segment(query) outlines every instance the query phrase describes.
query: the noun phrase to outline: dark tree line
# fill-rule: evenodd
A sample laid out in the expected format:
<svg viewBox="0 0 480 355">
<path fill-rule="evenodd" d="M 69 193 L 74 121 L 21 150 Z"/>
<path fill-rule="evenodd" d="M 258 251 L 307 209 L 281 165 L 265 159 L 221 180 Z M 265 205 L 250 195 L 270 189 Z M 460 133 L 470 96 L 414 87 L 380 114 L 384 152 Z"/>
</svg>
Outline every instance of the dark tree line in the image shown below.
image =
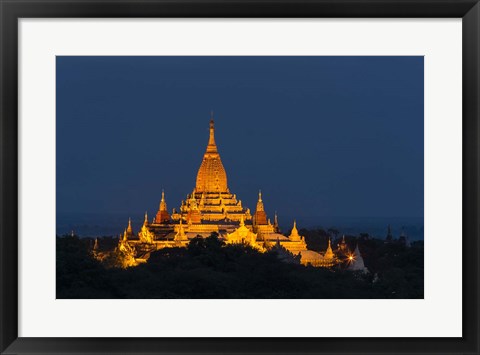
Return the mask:
<svg viewBox="0 0 480 355">
<path fill-rule="evenodd" d="M 187 248 L 167 248 L 152 253 L 148 263 L 125 269 L 107 267 L 107 263 L 101 263 L 92 257 L 93 240 L 69 236 L 57 237 L 57 298 L 282 298 L 286 299 L 327 298 L 423 298 L 423 242 L 416 242 L 409 248 L 375 239 L 362 240 L 360 244 L 365 263 L 371 272 L 365 275 L 346 271 L 340 268 L 326 269 L 281 262 L 274 251 L 263 253 L 245 245 L 225 245 L 214 235 L 205 239 L 199 237 L 192 240 Z M 324 250 L 324 237 L 310 232 L 307 242 Z M 114 243 L 108 237 L 99 244 Z"/>
</svg>

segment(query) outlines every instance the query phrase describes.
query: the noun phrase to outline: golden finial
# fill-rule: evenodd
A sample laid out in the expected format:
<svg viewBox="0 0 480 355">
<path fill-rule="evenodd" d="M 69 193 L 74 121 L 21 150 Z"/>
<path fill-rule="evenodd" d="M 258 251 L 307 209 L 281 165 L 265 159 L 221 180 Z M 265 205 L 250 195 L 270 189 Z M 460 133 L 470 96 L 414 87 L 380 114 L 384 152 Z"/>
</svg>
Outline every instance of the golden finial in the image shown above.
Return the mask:
<svg viewBox="0 0 480 355">
<path fill-rule="evenodd" d="M 160 205 L 159 207 L 160 211 L 167 211 L 167 205 L 165 201 L 165 196 L 163 188 L 162 190 L 162 195 Z"/>
<path fill-rule="evenodd" d="M 148 214 L 146 210 L 145 215 L 144 223 L 147 224 L 148 224 Z"/>
<path fill-rule="evenodd" d="M 242 213 L 240 221 L 240 227 L 243 227 L 245 225 L 244 222 L 244 218 Z"/>
<path fill-rule="evenodd" d="M 260 189 L 259 191 L 258 200 L 257 202 L 256 211 L 264 211 L 264 207 L 262 199 L 262 194 Z"/>
<path fill-rule="evenodd" d="M 215 129 L 214 128 L 214 124 L 213 115 L 210 121 L 210 132 L 209 141 L 207 147 L 207 153 L 218 153 L 215 141 L 214 134 Z"/>
<path fill-rule="evenodd" d="M 129 216 L 129 219 L 127 229 L 127 233 L 131 233 L 132 231 L 131 219 Z"/>
</svg>

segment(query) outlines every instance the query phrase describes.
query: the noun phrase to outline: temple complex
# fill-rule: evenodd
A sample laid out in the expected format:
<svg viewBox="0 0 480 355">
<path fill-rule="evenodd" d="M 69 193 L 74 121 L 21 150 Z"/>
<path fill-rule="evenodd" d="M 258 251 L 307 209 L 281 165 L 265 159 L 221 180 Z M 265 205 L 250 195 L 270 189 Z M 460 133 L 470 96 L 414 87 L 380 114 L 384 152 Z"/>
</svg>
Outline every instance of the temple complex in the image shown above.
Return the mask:
<svg viewBox="0 0 480 355">
<path fill-rule="evenodd" d="M 128 221 L 127 227 L 119 239 L 118 249 L 126 256 L 125 266 L 133 266 L 146 261 L 152 251 L 170 247 L 186 247 L 190 240 L 198 236 L 207 237 L 214 233 L 227 244 L 241 243 L 249 245 L 263 252 L 272 248 L 281 249 L 292 257 L 284 257 L 289 260 L 297 260 L 304 265 L 308 264 L 319 267 L 331 267 L 337 263 L 337 258 L 333 252 L 329 241 L 327 250 L 323 253 L 308 250 L 304 237 L 299 234 L 295 220 L 290 235 L 286 236 L 280 233 L 276 212 L 273 225 L 266 213 L 261 190 L 258 194 L 258 200 L 253 214 L 229 188 L 227 181 L 227 174 L 223 165 L 215 140 L 215 130 L 213 117 L 210 122 L 208 144 L 196 176 L 196 183 L 193 189 L 180 204 L 179 209 L 168 213 L 165 195 L 163 189 L 158 210 L 150 223 L 146 212 L 143 224 L 137 233 L 133 232 L 131 220 Z"/>
</svg>

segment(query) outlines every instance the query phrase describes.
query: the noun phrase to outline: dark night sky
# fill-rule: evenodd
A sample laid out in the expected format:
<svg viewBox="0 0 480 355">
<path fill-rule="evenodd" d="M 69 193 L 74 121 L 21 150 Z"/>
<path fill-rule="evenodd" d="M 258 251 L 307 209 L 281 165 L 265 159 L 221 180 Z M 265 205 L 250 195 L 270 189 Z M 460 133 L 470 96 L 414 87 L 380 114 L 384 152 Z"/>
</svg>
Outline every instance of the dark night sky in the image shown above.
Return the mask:
<svg viewBox="0 0 480 355">
<path fill-rule="evenodd" d="M 277 209 L 280 216 L 303 218 L 327 216 L 372 217 L 423 217 L 424 146 L 423 57 L 57 57 L 57 191 L 57 214 L 93 213 L 118 213 L 141 217 L 146 209 L 152 217 L 158 206 L 161 190 L 165 189 L 169 211 L 176 207 L 194 187 L 196 174 L 207 144 L 210 111 L 214 109 L 217 143 L 227 174 L 229 187 L 253 212 L 258 190 L 262 189 L 266 209 L 271 218 Z"/>
</svg>

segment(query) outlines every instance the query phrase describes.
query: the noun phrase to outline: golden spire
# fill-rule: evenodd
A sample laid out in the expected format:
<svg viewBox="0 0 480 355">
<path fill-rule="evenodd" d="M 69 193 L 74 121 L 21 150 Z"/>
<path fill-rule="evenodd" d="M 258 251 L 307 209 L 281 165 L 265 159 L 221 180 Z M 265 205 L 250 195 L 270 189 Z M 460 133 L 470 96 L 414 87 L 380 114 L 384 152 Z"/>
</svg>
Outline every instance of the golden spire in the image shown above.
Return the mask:
<svg viewBox="0 0 480 355">
<path fill-rule="evenodd" d="M 214 127 L 213 112 L 212 115 L 210 122 L 210 129 L 209 141 L 207 147 L 207 153 L 218 153 L 217 147 L 215 142 L 214 133 L 215 129 Z"/>
<path fill-rule="evenodd" d="M 167 211 L 167 205 L 165 199 L 164 191 L 162 188 L 162 195 L 160 204 L 159 209 L 161 211 Z"/>
<path fill-rule="evenodd" d="M 152 244 L 155 238 L 154 234 L 149 230 L 148 215 L 146 211 L 145 213 L 145 217 L 144 222 L 139 233 L 139 237 L 141 242 L 148 243 Z"/>
<path fill-rule="evenodd" d="M 240 223 L 240 227 L 241 227 L 245 226 L 243 214 L 241 216 Z"/>
<path fill-rule="evenodd" d="M 159 224 L 168 222 L 170 219 L 170 215 L 168 212 L 167 208 L 167 204 L 165 200 L 165 194 L 163 188 L 162 190 L 161 200 L 160 203 L 159 208 L 152 223 L 156 223 Z"/>
<path fill-rule="evenodd" d="M 334 257 L 334 256 L 331 246 L 331 241 L 329 237 L 328 242 L 328 246 L 324 256 L 324 258 L 329 259 L 333 259 Z"/>
<path fill-rule="evenodd" d="M 131 222 L 131 218 L 129 217 L 128 225 L 127 230 L 126 229 L 127 234 L 133 234 L 133 232 Z"/>
<path fill-rule="evenodd" d="M 290 235 L 289 238 L 292 241 L 300 241 L 301 239 L 301 238 L 296 227 L 296 222 L 294 219 L 294 222 L 292 230 Z"/>
<path fill-rule="evenodd" d="M 224 193 L 229 191 L 227 185 L 227 178 L 225 170 L 220 158 L 215 141 L 214 134 L 214 122 L 212 117 L 210 124 L 210 134 L 207 148 L 197 175 L 195 190 L 196 193 L 206 192 L 207 193 Z"/>
<path fill-rule="evenodd" d="M 260 189 L 259 192 L 257 204 L 256 211 L 264 211 L 264 207 L 262 199 L 262 194 Z"/>
</svg>

